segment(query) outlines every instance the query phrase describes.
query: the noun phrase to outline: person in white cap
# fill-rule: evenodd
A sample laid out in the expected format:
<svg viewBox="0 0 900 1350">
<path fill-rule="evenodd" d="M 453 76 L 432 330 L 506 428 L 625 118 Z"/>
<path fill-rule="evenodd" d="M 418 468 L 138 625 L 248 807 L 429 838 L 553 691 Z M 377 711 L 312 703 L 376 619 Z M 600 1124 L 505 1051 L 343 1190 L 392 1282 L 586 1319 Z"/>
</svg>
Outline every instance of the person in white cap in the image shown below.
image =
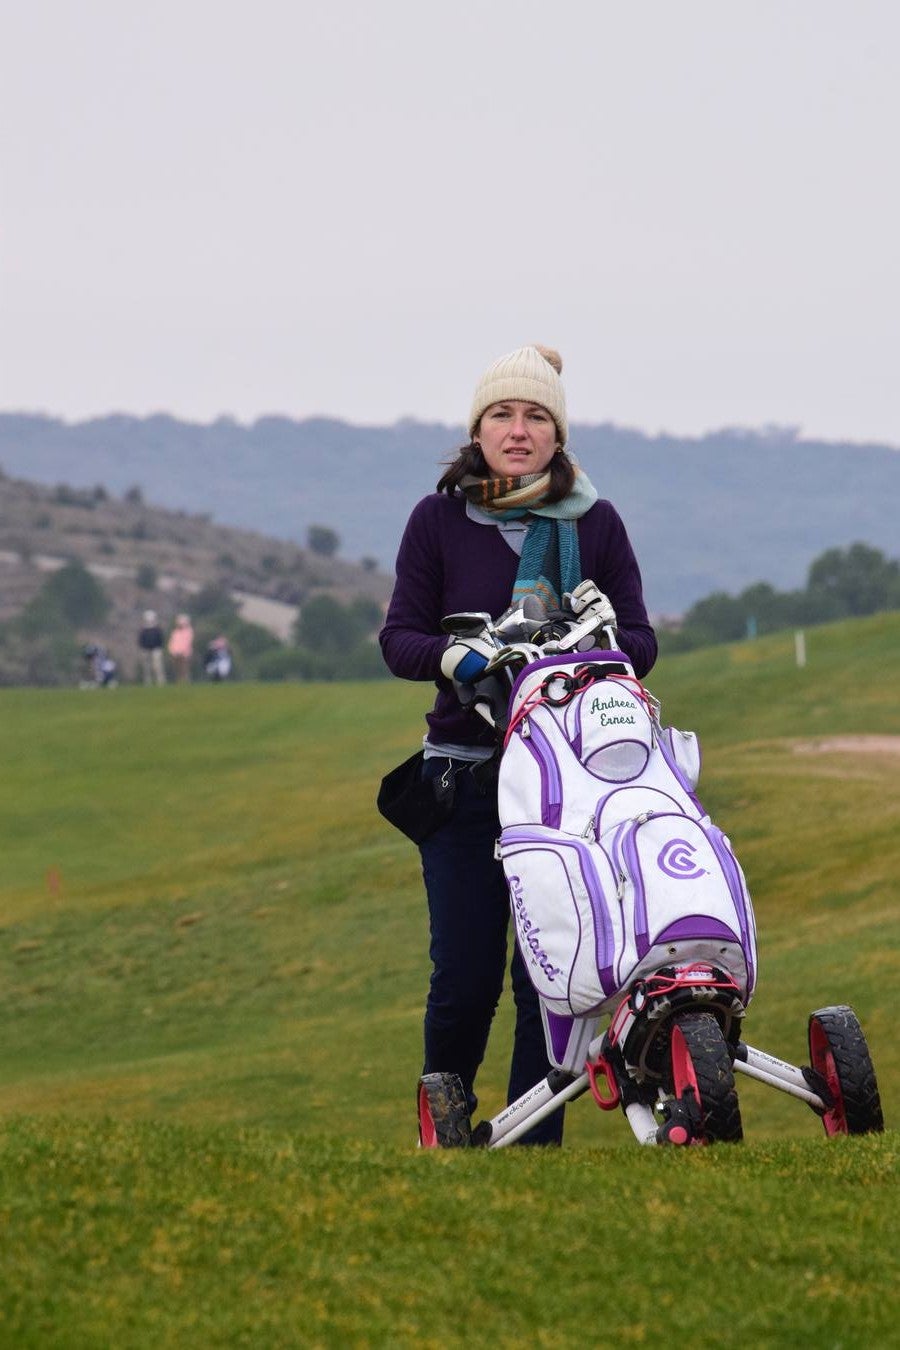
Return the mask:
<svg viewBox="0 0 900 1350">
<path fill-rule="evenodd" d="M 163 649 L 164 645 L 164 635 L 155 610 L 149 609 L 144 611 L 141 627 L 138 636 L 138 645 L 143 681 L 147 685 L 162 685 L 166 683 Z"/>
<path fill-rule="evenodd" d="M 514 350 L 491 365 L 476 386 L 468 421 L 469 440 L 439 479 L 437 490 L 414 508 L 398 551 L 395 586 L 379 641 L 389 670 L 404 679 L 436 681 L 437 697 L 427 722 L 421 777 L 439 786 L 453 806 L 427 835 L 407 830 L 419 842 L 430 917 L 432 971 L 424 1021 L 424 1072 L 458 1073 L 473 1111 L 475 1082 L 505 974 L 509 905 L 505 878 L 493 850 L 498 833 L 495 745 L 489 727 L 459 702 L 453 685 L 475 679 L 491 654 L 478 639 L 448 641 L 440 626 L 444 615 L 465 610 L 488 612 L 495 618 L 525 594 L 538 595 L 549 613 L 588 578 L 594 583 L 600 621 L 617 626 L 617 641 L 641 677 L 654 665 L 657 643 L 644 606 L 639 569 L 623 523 L 567 453 L 568 421 L 559 354 L 534 344 Z M 517 1018 L 507 1100 L 515 1100 L 549 1071 L 538 1001 L 517 948 L 510 966 Z M 561 1142 L 563 1111 L 558 1111 L 525 1135 L 524 1143 L 552 1144 Z"/>
</svg>

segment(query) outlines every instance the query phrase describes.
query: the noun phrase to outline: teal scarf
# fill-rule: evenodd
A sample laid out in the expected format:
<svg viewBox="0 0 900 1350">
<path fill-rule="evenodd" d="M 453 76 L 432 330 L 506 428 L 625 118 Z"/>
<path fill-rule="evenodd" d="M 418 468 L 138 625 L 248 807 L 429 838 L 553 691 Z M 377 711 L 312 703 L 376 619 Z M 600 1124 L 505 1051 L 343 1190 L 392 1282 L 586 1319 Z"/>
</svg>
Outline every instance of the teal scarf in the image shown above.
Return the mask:
<svg viewBox="0 0 900 1350">
<path fill-rule="evenodd" d="M 550 475 L 529 475 L 514 479 L 489 480 L 472 478 L 464 480 L 460 485 L 468 498 L 497 519 L 505 520 L 530 517 L 511 600 L 514 604 L 528 594 L 536 594 L 548 612 L 560 608 L 563 594 L 571 591 L 583 580 L 576 521 L 586 513 L 598 498 L 597 490 L 578 467 L 572 491 L 561 502 L 541 505 L 541 497 Z M 522 504 L 525 497 L 530 499 L 527 505 Z"/>
</svg>

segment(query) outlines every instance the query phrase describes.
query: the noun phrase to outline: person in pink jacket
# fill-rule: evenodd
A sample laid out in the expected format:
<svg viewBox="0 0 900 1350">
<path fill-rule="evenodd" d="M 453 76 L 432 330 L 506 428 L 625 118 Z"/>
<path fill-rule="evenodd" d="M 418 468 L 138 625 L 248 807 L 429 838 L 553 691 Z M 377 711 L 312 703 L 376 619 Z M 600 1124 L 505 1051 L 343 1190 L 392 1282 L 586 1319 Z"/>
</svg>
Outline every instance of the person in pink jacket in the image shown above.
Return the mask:
<svg viewBox="0 0 900 1350">
<path fill-rule="evenodd" d="M 175 669 L 175 682 L 186 682 L 190 680 L 191 664 L 193 653 L 194 634 L 189 615 L 185 614 L 179 614 L 168 642 L 168 652 L 173 661 Z"/>
</svg>

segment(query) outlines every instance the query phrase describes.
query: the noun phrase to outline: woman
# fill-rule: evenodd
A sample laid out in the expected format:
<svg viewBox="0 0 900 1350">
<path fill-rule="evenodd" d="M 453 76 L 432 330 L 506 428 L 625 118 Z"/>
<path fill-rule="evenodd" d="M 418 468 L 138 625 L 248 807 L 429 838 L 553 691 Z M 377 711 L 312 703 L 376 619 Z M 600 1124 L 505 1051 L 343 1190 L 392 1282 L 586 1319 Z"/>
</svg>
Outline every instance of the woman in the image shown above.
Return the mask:
<svg viewBox="0 0 900 1350">
<path fill-rule="evenodd" d="M 543 347 L 526 346 L 490 365 L 476 388 L 468 424 L 471 440 L 439 480 L 436 493 L 420 501 L 411 515 L 398 552 L 395 587 L 379 642 L 390 671 L 401 678 L 436 681 L 438 698 L 427 720 L 423 773 L 452 804 L 451 816 L 420 844 L 430 916 L 432 972 L 424 1022 L 425 1072 L 458 1073 L 474 1112 L 474 1077 L 483 1058 L 505 971 L 509 906 L 503 870 L 493 855 L 499 832 L 492 732 L 480 718 L 462 707 L 453 686 L 476 679 L 489 653 L 479 641 L 449 640 L 441 631 L 441 618 L 458 610 L 488 611 L 495 618 L 527 591 L 539 595 L 549 612 L 585 578 L 600 586 L 602 620 L 617 625 L 618 642 L 641 677 L 654 665 L 657 644 L 645 610 L 638 567 L 621 519 L 566 454 L 568 427 L 559 354 Z M 507 1101 L 515 1100 L 549 1071 L 537 998 L 517 948 L 510 968 L 517 1015 Z M 563 1115 L 559 1110 L 524 1136 L 523 1143 L 561 1143 Z"/>
<path fill-rule="evenodd" d="M 175 682 L 186 682 L 190 681 L 193 652 L 194 634 L 190 619 L 187 614 L 179 614 L 168 642 L 168 651 L 175 668 Z"/>
</svg>

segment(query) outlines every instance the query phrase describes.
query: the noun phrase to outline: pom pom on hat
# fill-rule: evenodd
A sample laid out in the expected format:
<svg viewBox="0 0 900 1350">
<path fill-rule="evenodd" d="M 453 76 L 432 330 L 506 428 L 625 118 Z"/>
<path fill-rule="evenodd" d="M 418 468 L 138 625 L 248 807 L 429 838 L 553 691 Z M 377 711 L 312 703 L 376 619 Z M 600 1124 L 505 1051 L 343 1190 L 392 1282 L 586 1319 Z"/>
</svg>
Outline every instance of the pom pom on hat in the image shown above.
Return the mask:
<svg viewBox="0 0 900 1350">
<path fill-rule="evenodd" d="M 560 376 L 563 362 L 556 350 L 536 344 L 517 349 L 498 359 L 485 372 L 475 391 L 468 423 L 469 434 L 474 435 L 482 414 L 491 405 L 501 401 L 520 400 L 537 403 L 546 409 L 552 416 L 559 432 L 560 442 L 564 448 L 568 438 L 568 425 L 564 390 Z"/>
<path fill-rule="evenodd" d="M 561 374 L 563 366 L 562 358 L 557 350 L 539 344 L 532 344 L 534 348 L 553 368 L 559 374 Z"/>
</svg>

